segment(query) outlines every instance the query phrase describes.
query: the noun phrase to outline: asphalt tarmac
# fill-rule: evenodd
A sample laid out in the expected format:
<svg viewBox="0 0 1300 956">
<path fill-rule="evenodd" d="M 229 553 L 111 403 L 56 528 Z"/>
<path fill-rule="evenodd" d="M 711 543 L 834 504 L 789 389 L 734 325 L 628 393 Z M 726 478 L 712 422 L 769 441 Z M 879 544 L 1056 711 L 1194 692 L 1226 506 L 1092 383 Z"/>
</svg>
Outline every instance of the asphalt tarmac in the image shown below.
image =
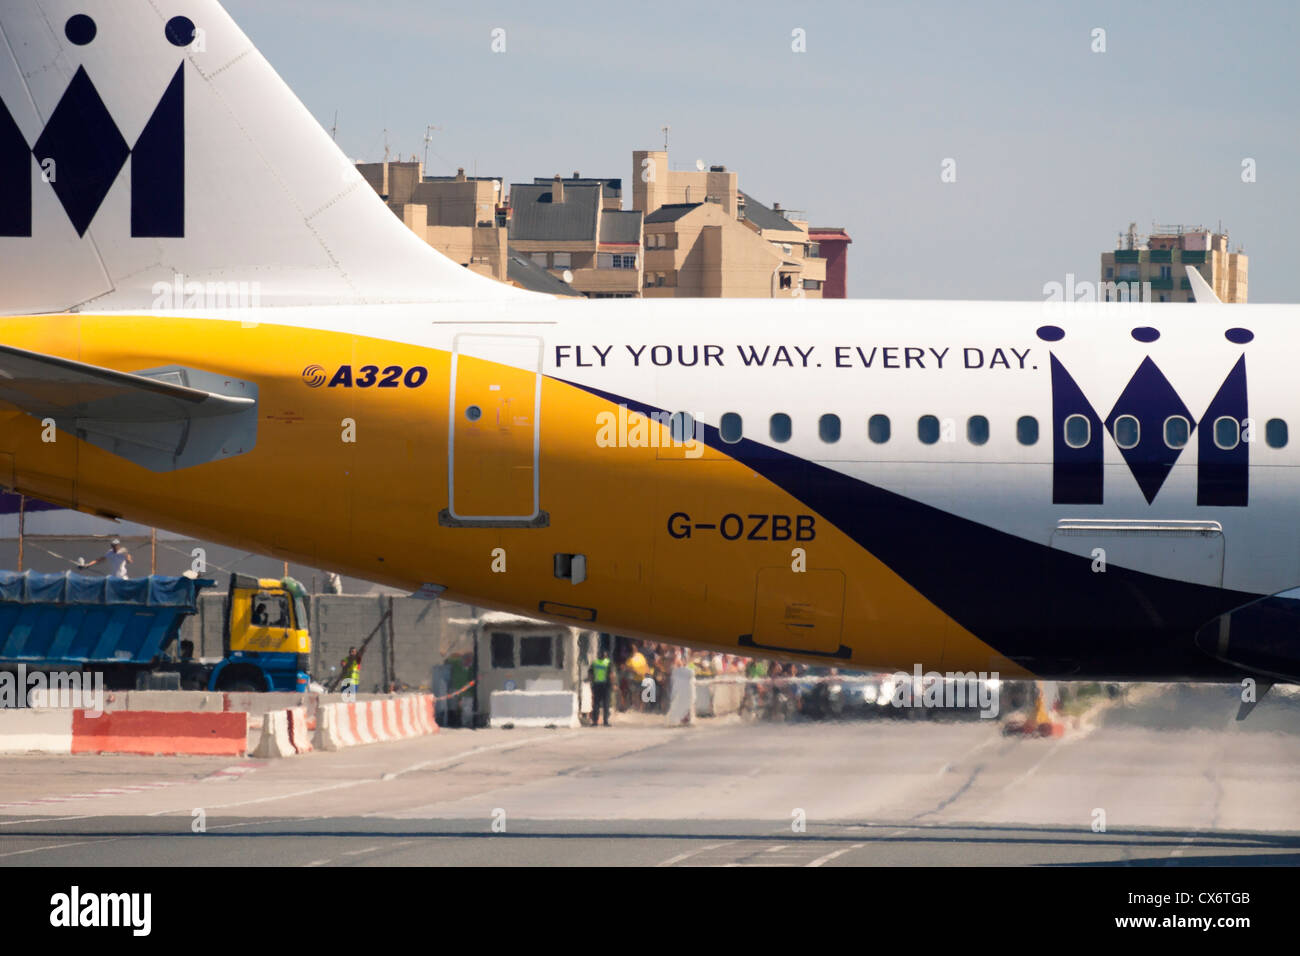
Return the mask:
<svg viewBox="0 0 1300 956">
<path fill-rule="evenodd" d="M 19 756 L 0 761 L 0 866 L 133 866 L 618 865 L 647 866 L 1044 865 L 1293 865 L 1300 861 L 1300 699 L 1273 692 L 1244 723 L 1234 721 L 1238 702 L 1233 687 L 1142 687 L 1059 739 L 1003 737 L 996 722 L 973 720 L 746 723 L 723 719 L 675 729 L 641 720 L 607 729 L 445 731 L 433 737 L 277 760 L 98 756 Z"/>
</svg>

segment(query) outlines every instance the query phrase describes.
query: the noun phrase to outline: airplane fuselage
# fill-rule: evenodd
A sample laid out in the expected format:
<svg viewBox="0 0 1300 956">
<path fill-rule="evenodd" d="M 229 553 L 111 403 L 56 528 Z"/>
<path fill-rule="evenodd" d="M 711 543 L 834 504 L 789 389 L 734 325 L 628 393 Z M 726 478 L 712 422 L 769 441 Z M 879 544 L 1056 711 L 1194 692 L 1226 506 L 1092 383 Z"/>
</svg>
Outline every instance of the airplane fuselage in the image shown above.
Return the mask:
<svg viewBox="0 0 1300 956">
<path fill-rule="evenodd" d="M 1300 584 L 1295 443 L 1280 432 L 1300 419 L 1292 381 L 1295 308 L 925 302 L 653 301 L 539 302 L 263 309 L 244 313 L 84 314 L 0 319 L 5 344 L 125 372 L 184 366 L 256 386 L 256 442 L 217 460 L 164 472 L 150 469 L 16 410 L 0 418 L 0 482 L 61 505 L 147 523 L 408 589 L 436 584 L 448 597 L 619 633 L 849 667 L 997 671 L 1005 676 L 1229 679 L 1250 671 L 1196 637 L 1217 616 Z"/>
</svg>

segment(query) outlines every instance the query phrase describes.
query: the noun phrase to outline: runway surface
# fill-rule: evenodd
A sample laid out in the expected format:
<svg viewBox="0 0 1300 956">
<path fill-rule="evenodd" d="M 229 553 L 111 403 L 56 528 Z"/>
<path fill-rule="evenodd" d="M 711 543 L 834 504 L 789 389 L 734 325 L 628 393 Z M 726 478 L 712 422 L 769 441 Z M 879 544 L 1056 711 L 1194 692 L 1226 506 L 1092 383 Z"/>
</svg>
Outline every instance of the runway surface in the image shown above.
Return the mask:
<svg viewBox="0 0 1300 956">
<path fill-rule="evenodd" d="M 1236 690 L 1217 687 L 1138 688 L 1127 703 L 1104 708 L 1087 727 L 1058 740 L 1005 738 L 994 722 L 973 720 L 754 723 L 703 721 L 690 729 L 643 725 L 573 730 L 444 731 L 435 737 L 272 761 L 186 758 L 24 756 L 0 761 L 0 866 L 291 865 L 313 866 L 448 865 L 823 866 L 914 864 L 1064 865 L 1294 864 L 1300 861 L 1300 698 L 1267 697 L 1245 723 L 1235 723 Z"/>
</svg>

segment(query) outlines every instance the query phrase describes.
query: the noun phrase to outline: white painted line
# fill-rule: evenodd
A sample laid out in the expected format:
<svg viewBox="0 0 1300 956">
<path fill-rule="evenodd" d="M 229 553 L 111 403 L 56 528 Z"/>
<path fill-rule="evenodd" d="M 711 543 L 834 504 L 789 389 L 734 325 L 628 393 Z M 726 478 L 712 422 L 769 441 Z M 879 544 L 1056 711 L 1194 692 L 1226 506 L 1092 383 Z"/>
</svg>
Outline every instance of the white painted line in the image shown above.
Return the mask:
<svg viewBox="0 0 1300 956">
<path fill-rule="evenodd" d="M 343 856 L 356 856 L 377 851 L 382 848 L 379 846 L 373 846 L 352 851 L 347 851 L 341 854 Z"/>
<path fill-rule="evenodd" d="M 834 851 L 816 859 L 805 865 L 808 867 L 819 867 L 828 862 L 854 850 L 862 848 L 865 844 L 860 843 Z"/>
<path fill-rule="evenodd" d="M 725 841 L 725 842 L 702 847 L 694 850 L 679 854 L 657 864 L 658 867 L 666 867 L 674 865 L 699 854 L 718 849 L 736 842 L 737 841 Z"/>
<path fill-rule="evenodd" d="M 0 853 L 0 857 L 7 857 L 77 846 L 88 845 L 99 843 L 114 842 L 114 840 L 102 840 L 98 841 L 84 841 L 40 847 L 2 853 Z"/>
</svg>

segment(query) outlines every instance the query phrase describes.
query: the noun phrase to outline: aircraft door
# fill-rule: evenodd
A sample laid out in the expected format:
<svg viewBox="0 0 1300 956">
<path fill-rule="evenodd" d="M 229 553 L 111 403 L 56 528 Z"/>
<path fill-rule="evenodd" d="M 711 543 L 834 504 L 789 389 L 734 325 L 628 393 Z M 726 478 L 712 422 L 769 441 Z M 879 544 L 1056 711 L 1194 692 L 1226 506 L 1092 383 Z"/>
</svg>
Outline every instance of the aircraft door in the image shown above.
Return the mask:
<svg viewBox="0 0 1300 956">
<path fill-rule="evenodd" d="M 547 516 L 540 506 L 540 414 L 542 339 L 534 336 L 464 333 L 454 338 L 450 382 L 448 472 L 449 505 L 439 515 L 440 523 L 450 526 L 498 526 L 539 527 L 547 524 Z"/>
</svg>

